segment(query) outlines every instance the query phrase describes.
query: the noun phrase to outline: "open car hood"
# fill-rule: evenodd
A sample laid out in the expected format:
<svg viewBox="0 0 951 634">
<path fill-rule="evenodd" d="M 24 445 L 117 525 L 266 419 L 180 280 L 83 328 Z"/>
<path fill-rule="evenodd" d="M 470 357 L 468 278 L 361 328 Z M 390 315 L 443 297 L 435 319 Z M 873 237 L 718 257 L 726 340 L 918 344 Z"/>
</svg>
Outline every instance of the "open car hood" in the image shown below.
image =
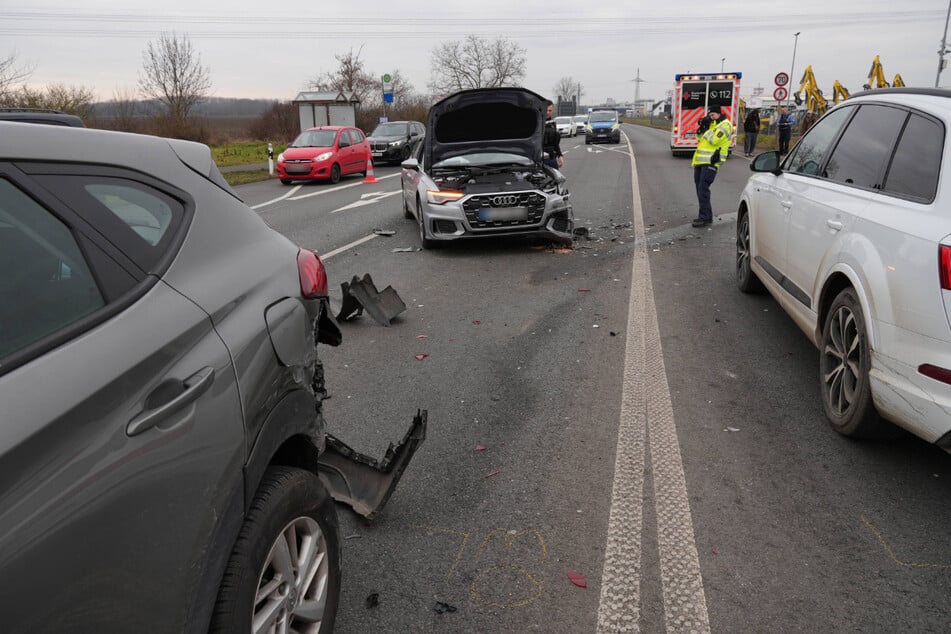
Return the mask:
<svg viewBox="0 0 951 634">
<path fill-rule="evenodd" d="M 512 87 L 463 90 L 446 97 L 431 107 L 427 119 L 427 132 L 424 143 L 424 161 L 427 169 L 448 158 L 479 152 L 502 152 L 516 154 L 537 163 L 541 163 L 545 113 L 548 101 L 532 91 L 523 88 Z"/>
</svg>

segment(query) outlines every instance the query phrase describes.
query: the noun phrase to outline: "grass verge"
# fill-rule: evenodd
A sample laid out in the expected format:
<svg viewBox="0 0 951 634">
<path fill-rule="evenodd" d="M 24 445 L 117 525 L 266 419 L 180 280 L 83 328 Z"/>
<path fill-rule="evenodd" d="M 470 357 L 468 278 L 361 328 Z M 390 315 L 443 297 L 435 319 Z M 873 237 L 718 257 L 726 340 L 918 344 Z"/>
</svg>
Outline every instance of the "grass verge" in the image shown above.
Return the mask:
<svg viewBox="0 0 951 634">
<path fill-rule="evenodd" d="M 253 170 L 251 171 L 239 171 L 223 172 L 222 174 L 225 180 L 232 186 L 240 185 L 267 180 L 277 176 L 271 177 L 267 170 Z"/>
<path fill-rule="evenodd" d="M 242 141 L 211 147 L 214 160 L 221 167 L 266 162 L 268 158 L 267 151 L 267 141 Z M 274 158 L 286 149 L 286 144 L 273 144 Z"/>
</svg>

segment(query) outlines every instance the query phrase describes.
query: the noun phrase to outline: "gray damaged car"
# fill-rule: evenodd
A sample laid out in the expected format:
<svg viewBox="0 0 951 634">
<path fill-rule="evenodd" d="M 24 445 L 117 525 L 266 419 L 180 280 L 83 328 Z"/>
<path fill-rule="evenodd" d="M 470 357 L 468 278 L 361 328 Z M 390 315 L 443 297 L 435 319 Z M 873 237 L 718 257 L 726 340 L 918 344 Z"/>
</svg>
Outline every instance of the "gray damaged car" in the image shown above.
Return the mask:
<svg viewBox="0 0 951 634">
<path fill-rule="evenodd" d="M 506 236 L 536 236 L 556 242 L 571 243 L 574 225 L 573 210 L 563 174 L 543 163 L 543 138 L 546 100 L 530 90 L 512 87 L 465 90 L 449 96 L 433 105 L 429 111 L 425 138 L 416 154 L 402 163 L 401 184 L 404 216 L 416 220 L 422 247 L 432 248 L 454 240 Z"/>
<path fill-rule="evenodd" d="M 184 141 L 95 130 L 0 122 L 0 423 L 0 630 L 9 633 L 72 632 L 327 632 L 332 629 L 340 593 L 340 548 L 334 500 L 348 503 L 359 513 L 372 518 L 386 501 L 425 434 L 426 411 L 418 411 L 401 443 L 379 461 L 361 455 L 327 432 L 321 406 L 327 393 L 317 344 L 339 345 L 342 335 L 329 310 L 327 273 L 319 257 L 269 228 L 224 182 L 206 146 Z"/>
</svg>

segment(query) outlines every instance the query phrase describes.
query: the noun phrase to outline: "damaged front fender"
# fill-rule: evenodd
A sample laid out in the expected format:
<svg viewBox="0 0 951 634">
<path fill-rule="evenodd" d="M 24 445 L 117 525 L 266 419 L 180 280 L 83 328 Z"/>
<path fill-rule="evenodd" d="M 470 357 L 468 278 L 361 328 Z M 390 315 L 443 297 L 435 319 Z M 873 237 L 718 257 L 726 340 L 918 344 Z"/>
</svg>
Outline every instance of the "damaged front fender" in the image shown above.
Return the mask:
<svg viewBox="0 0 951 634">
<path fill-rule="evenodd" d="M 335 437 L 327 433 L 325 450 L 319 457 L 318 474 L 334 500 L 348 504 L 356 513 L 372 520 L 385 505 L 415 452 L 425 439 L 427 416 L 427 410 L 419 410 L 402 441 L 395 447 L 391 444 L 382 460 L 376 460 L 357 452 Z"/>
</svg>

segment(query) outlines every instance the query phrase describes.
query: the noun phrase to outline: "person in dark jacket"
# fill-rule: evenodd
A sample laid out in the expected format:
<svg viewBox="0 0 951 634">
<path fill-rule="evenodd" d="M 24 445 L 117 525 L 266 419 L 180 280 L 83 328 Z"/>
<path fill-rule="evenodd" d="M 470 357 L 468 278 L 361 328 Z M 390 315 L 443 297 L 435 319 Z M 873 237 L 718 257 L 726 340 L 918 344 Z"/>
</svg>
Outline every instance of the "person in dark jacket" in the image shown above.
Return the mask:
<svg viewBox="0 0 951 634">
<path fill-rule="evenodd" d="M 544 160 L 545 164 L 556 169 L 560 169 L 564 165 L 564 160 L 560 145 L 560 135 L 558 131 L 553 118 L 554 110 L 554 104 L 550 101 L 547 102 L 546 118 L 543 137 L 543 151 L 547 156 Z"/>
<path fill-rule="evenodd" d="M 760 129 L 761 123 L 760 113 L 758 108 L 753 108 L 746 116 L 744 123 L 744 148 L 745 156 L 749 157 L 753 156 Z"/>
<path fill-rule="evenodd" d="M 780 155 L 788 154 L 792 128 L 794 124 L 794 116 L 784 107 L 780 107 L 780 115 L 778 119 L 779 149 Z"/>
</svg>

